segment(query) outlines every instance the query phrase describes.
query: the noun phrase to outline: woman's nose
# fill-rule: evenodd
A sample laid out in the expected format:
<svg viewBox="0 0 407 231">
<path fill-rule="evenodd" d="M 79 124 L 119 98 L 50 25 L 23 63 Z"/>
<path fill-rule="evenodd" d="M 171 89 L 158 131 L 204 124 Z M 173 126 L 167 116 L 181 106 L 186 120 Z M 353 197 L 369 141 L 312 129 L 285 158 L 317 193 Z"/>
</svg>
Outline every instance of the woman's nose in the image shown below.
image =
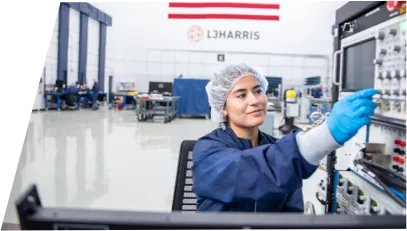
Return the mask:
<svg viewBox="0 0 407 231">
<path fill-rule="evenodd" d="M 249 104 L 252 105 L 254 105 L 259 104 L 260 100 L 259 97 L 253 94 L 249 94 L 248 101 L 249 99 Z"/>
</svg>

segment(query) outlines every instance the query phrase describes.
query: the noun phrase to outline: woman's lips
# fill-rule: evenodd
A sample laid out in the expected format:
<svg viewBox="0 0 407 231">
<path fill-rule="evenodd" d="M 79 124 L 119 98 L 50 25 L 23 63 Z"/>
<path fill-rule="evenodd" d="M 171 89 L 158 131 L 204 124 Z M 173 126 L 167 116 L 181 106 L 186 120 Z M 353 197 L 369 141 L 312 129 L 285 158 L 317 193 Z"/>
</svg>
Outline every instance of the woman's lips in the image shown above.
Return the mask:
<svg viewBox="0 0 407 231">
<path fill-rule="evenodd" d="M 259 114 L 264 110 L 259 109 L 254 111 L 253 111 L 247 114 L 251 115 L 255 114 Z"/>
</svg>

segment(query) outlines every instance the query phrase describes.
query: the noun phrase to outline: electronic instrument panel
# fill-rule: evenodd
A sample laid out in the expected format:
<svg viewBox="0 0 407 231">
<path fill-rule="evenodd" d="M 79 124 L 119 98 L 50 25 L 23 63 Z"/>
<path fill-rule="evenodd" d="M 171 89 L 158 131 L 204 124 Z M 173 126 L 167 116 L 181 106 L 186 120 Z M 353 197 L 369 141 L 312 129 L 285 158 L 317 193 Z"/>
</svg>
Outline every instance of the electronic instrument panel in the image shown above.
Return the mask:
<svg viewBox="0 0 407 231">
<path fill-rule="evenodd" d="M 341 40 L 341 46 L 340 87 L 341 97 L 345 97 L 346 93 L 368 88 L 375 88 L 380 92 L 374 98 L 378 106 L 375 113 L 378 118 L 385 119 L 405 120 L 406 114 L 406 19 L 405 15 L 400 15 L 352 36 L 347 37 Z"/>
<path fill-rule="evenodd" d="M 405 157 L 406 135 L 406 27 L 405 2 L 398 3 L 398 7 L 388 7 L 394 3 L 386 2 L 367 2 L 361 12 L 352 11 L 351 2 L 337 11 L 337 20 L 342 17 L 345 21 L 338 22 L 334 48 L 333 84 L 337 86 L 338 100 L 357 91 L 372 88 L 377 89 L 378 93 L 373 99 L 378 105 L 370 125 L 363 127 L 355 136 L 336 151 L 335 165 L 334 194 L 332 206 L 332 212 L 342 214 L 389 215 L 401 214 L 405 215 L 405 182 L 406 162 Z M 322 195 L 325 188 L 330 186 L 319 186 L 318 193 Z"/>
</svg>

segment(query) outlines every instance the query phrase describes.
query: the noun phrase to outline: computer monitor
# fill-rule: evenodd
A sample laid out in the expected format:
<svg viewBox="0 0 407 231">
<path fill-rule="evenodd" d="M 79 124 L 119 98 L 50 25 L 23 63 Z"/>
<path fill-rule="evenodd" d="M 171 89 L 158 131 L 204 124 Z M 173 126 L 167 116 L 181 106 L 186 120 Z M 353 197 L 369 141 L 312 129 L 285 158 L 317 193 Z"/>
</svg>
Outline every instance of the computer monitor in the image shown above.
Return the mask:
<svg viewBox="0 0 407 231">
<path fill-rule="evenodd" d="M 203 212 L 194 214 L 188 214 L 180 212 L 172 213 L 115 211 L 83 209 L 55 208 L 46 208 L 42 207 L 36 186 L 32 185 L 16 202 L 21 229 L 34 229 L 39 230 L 54 229 L 97 230 L 112 229 L 120 230 L 123 229 L 166 229 L 252 229 L 256 228 L 269 229 L 332 229 L 330 228 L 359 229 L 365 228 L 372 229 L 387 229 L 391 228 L 406 229 L 406 216 L 370 216 L 330 215 L 319 216 L 315 215 L 304 215 L 300 213 L 228 213 Z"/>
<path fill-rule="evenodd" d="M 171 82 L 149 82 L 149 93 L 151 93 L 155 91 L 157 91 L 157 93 L 162 94 L 166 92 L 171 93 L 172 95 L 173 89 L 173 83 Z"/>
<path fill-rule="evenodd" d="M 55 85 L 56 88 L 63 88 L 65 83 L 65 81 L 63 80 L 56 80 Z"/>
</svg>

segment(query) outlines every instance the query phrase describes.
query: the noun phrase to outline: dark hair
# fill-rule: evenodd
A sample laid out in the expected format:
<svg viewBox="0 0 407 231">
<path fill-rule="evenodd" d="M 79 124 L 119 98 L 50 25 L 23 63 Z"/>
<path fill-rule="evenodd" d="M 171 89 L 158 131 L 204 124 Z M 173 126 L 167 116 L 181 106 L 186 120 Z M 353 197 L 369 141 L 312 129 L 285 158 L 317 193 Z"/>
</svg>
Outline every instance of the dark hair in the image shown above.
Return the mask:
<svg viewBox="0 0 407 231">
<path fill-rule="evenodd" d="M 229 119 L 227 115 L 226 117 L 226 121 L 222 122 L 219 123 L 219 127 L 222 128 L 225 126 L 229 126 L 230 124 L 229 123 Z"/>
</svg>

